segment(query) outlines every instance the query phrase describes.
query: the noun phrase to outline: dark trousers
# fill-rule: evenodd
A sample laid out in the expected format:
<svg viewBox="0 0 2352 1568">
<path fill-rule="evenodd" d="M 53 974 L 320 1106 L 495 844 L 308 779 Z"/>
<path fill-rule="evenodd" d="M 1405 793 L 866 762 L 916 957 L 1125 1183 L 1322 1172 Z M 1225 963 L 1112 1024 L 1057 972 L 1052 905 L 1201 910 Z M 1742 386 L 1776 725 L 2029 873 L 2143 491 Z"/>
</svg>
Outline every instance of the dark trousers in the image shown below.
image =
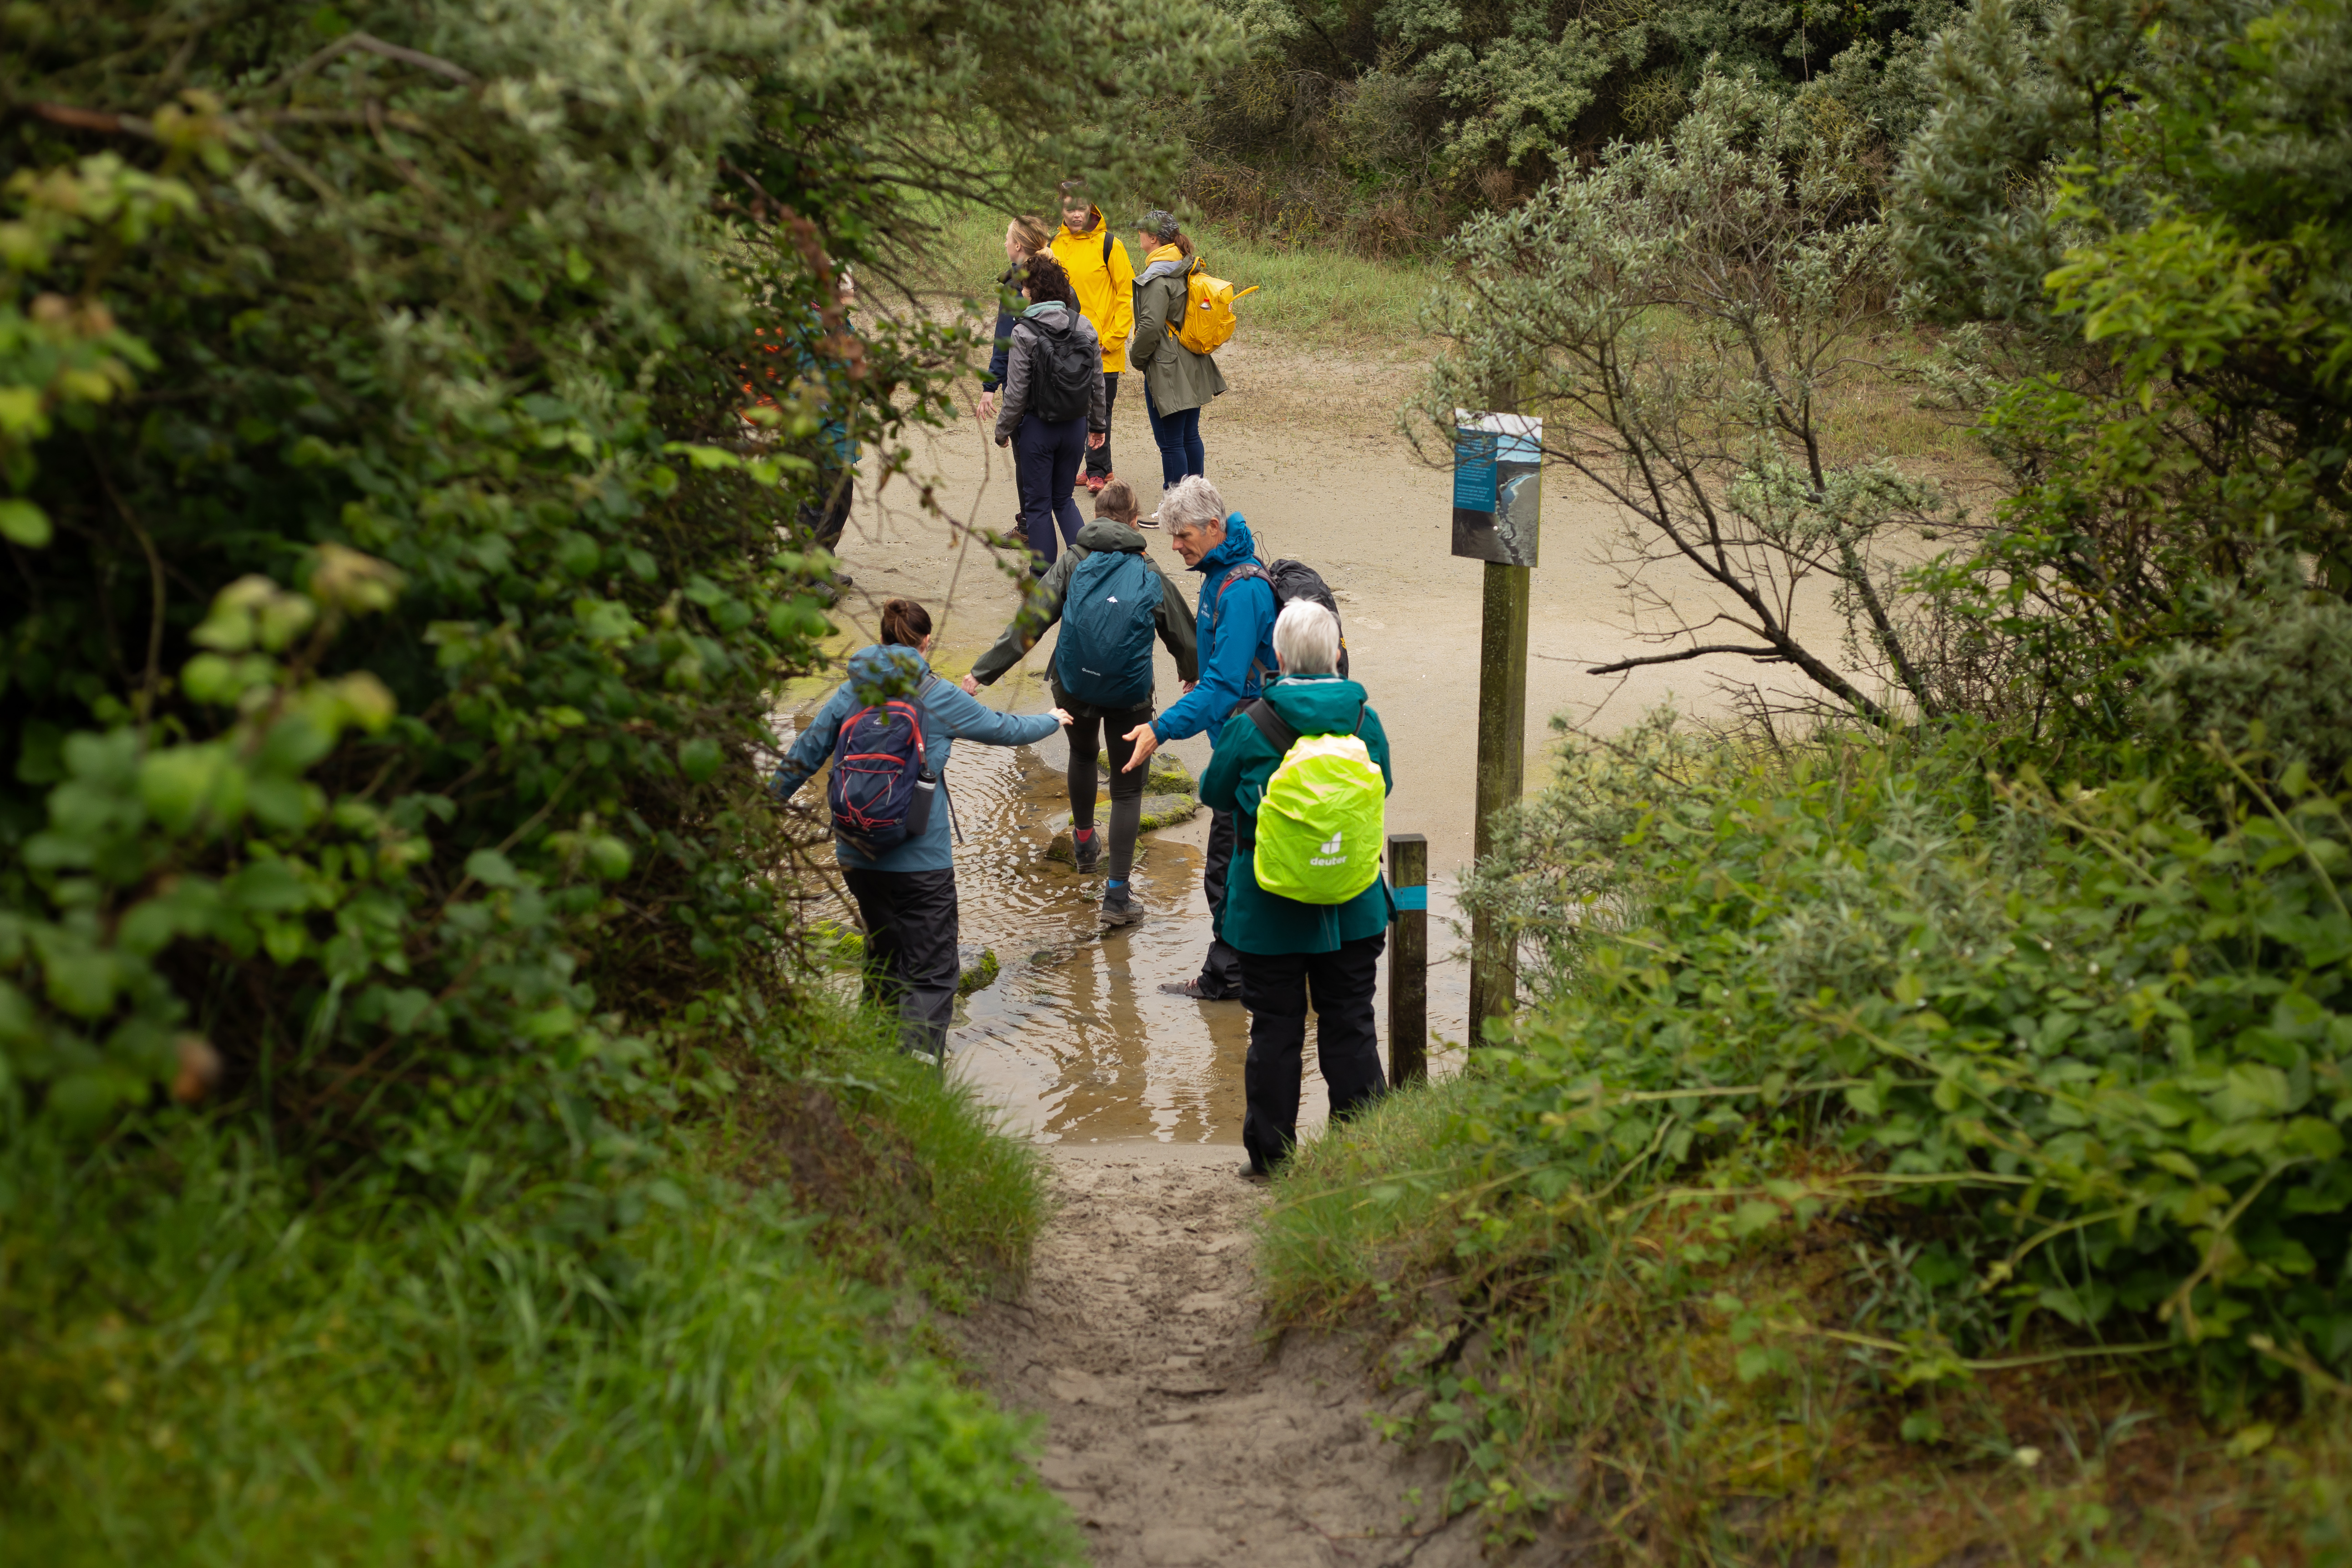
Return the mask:
<svg viewBox="0 0 2352 1568">
<path fill-rule="evenodd" d="M 953 869 L 893 872 L 843 868 L 843 875 L 866 929 L 864 993 L 869 1004 L 897 1011 L 900 1020 L 899 1042 L 902 1051 L 926 1053 L 943 1059 L 959 977 L 957 899 Z"/>
<path fill-rule="evenodd" d="M 1332 953 L 1242 954 L 1242 999 L 1250 1015 L 1250 1041 L 1244 1063 L 1245 1113 L 1242 1138 L 1254 1169 L 1265 1171 L 1286 1158 L 1296 1142 L 1307 1016 L 1310 1004 L 1318 1016 L 1317 1044 L 1319 1068 L 1329 1093 L 1331 1121 L 1343 1121 L 1377 1098 L 1386 1088 L 1378 1048 L 1374 1002 L 1379 962 L 1387 935 L 1381 931 L 1347 943 Z"/>
<path fill-rule="evenodd" d="M 1087 448 L 1085 457 L 1085 471 L 1090 476 L 1108 477 L 1114 472 L 1110 439 L 1107 430 L 1103 445 L 1097 448 Z M 1103 375 L 1107 423 L 1116 402 L 1122 373 L 1105 372 Z"/>
<path fill-rule="evenodd" d="M 1197 407 L 1163 416 L 1158 409 L 1146 383 L 1147 414 L 1161 458 L 1163 488 L 1171 486 L 1188 476 L 1204 474 L 1204 450 L 1199 430 L 1200 411 Z"/>
<path fill-rule="evenodd" d="M 849 515 L 854 490 L 853 475 L 845 469 L 821 469 L 816 479 L 817 500 L 803 503 L 797 508 L 796 520 L 802 548 L 835 552 Z"/>
<path fill-rule="evenodd" d="M 1022 526 L 1033 552 L 1031 574 L 1041 577 L 1058 556 L 1057 526 L 1060 542 L 1074 542 L 1083 521 L 1071 494 L 1087 442 L 1087 422 L 1085 416 L 1050 426 L 1031 414 L 1024 417 L 1014 435 L 1015 473 Z"/>
<path fill-rule="evenodd" d="M 1234 814 L 1213 809 L 1203 874 L 1203 887 L 1212 915 L 1213 938 L 1197 984 L 1203 994 L 1225 999 L 1240 995 L 1242 988 L 1242 955 L 1223 939 L 1227 877 L 1237 842 Z"/>
<path fill-rule="evenodd" d="M 1124 711 L 1104 710 L 1073 700 L 1056 686 L 1055 701 L 1070 712 L 1076 721 L 1067 731 L 1069 752 L 1067 777 L 1074 830 L 1090 828 L 1094 822 L 1097 780 L 1097 732 L 1108 755 L 1110 807 L 1108 879 L 1125 882 L 1131 868 L 1149 766 L 1124 772 L 1135 748 L 1125 738 L 1129 731 L 1150 721 L 1154 710 L 1150 704 Z"/>
</svg>

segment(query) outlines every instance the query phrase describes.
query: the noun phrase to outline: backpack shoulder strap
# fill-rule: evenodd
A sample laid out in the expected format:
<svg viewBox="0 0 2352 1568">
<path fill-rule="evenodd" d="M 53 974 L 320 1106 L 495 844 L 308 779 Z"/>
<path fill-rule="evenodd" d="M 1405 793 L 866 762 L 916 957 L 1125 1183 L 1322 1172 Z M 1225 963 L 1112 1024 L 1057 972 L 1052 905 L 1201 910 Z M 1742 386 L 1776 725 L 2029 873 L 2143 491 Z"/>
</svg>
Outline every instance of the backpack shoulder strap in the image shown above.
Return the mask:
<svg viewBox="0 0 2352 1568">
<path fill-rule="evenodd" d="M 1286 755 L 1290 748 L 1298 739 L 1298 733 L 1288 725 L 1265 700 L 1261 698 L 1249 705 L 1245 710 L 1260 732 L 1275 748 L 1278 755 Z"/>
<path fill-rule="evenodd" d="M 1105 221 L 1105 234 L 1102 253 L 1102 260 L 1106 268 L 1109 268 L 1110 259 L 1115 240 L 1109 226 L 1108 217 Z"/>
</svg>

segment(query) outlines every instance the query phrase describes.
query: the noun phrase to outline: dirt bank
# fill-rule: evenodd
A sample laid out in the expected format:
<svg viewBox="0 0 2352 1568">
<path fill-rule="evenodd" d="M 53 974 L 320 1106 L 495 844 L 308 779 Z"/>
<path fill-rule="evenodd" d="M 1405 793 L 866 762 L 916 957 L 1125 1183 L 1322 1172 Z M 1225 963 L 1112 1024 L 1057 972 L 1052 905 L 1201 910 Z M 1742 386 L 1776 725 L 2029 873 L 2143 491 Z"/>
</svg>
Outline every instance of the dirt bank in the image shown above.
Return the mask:
<svg viewBox="0 0 2352 1568">
<path fill-rule="evenodd" d="M 970 1346 L 1005 1404 L 1042 1415 L 1047 1426 L 1040 1476 L 1073 1507 L 1103 1568 L 1246 1563 L 1268 1568 L 1465 1568 L 1479 1561 L 1479 1536 L 1467 1520 L 1423 1534 L 1412 1515 L 1414 1489 L 1440 1497 L 1444 1465 L 1434 1455 L 1404 1456 L 1379 1440 L 1366 1415 L 1384 1405 L 1354 1346 L 1292 1335 L 1271 1346 L 1262 1340 L 1249 1229 L 1265 1191 L 1238 1180 L 1232 1152 L 1170 1147 L 1111 1151 L 1055 1150 L 1052 1164 L 1059 1213 L 1034 1253 L 1028 1287 L 1017 1302 L 984 1307 L 968 1324 Z"/>
</svg>

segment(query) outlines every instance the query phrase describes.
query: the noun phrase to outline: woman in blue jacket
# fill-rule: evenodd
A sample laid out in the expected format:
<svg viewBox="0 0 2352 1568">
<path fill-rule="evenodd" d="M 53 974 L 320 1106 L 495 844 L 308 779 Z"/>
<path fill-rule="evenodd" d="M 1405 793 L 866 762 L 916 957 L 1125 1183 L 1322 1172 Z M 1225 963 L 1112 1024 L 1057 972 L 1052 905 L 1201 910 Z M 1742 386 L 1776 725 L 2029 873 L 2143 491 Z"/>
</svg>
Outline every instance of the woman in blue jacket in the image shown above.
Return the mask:
<svg viewBox="0 0 2352 1568">
<path fill-rule="evenodd" d="M 868 1002 L 898 1009 L 901 1048 L 943 1058 L 959 975 L 958 920 L 949 809 L 934 809 L 922 833 L 875 858 L 836 834 L 836 858 L 865 928 L 865 992 Z M 1059 708 L 1035 716 L 994 711 L 931 673 L 926 658 L 933 637 L 929 612 L 911 601 L 894 598 L 882 608 L 882 644 L 860 650 L 848 660 L 850 679 L 835 690 L 790 749 L 771 786 L 778 799 L 788 799 L 830 759 L 840 728 L 850 716 L 873 702 L 911 691 L 924 716 L 924 753 L 943 782 L 953 739 L 1007 746 L 1034 743 L 1071 721 Z"/>
</svg>

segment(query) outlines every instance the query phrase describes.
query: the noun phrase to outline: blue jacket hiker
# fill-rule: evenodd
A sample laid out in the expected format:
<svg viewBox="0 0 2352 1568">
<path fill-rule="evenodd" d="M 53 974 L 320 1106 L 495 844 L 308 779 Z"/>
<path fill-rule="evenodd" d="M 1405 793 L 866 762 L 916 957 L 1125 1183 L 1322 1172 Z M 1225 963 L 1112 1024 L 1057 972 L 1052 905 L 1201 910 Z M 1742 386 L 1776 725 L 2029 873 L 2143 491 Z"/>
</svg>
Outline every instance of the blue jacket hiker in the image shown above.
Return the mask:
<svg viewBox="0 0 2352 1568">
<path fill-rule="evenodd" d="M 1381 797 L 1393 786 L 1390 751 L 1379 717 L 1366 703 L 1363 686 L 1333 673 L 1339 648 L 1339 622 L 1320 605 L 1296 599 L 1281 612 L 1274 637 L 1282 673 L 1262 700 L 1278 723 L 1263 726 L 1248 708 L 1227 721 L 1202 784 L 1202 801 L 1237 822 L 1236 857 L 1226 887 L 1222 936 L 1240 952 L 1241 997 L 1250 1015 L 1250 1044 L 1244 1064 L 1245 1109 L 1243 1139 L 1251 1163 L 1245 1174 L 1263 1175 L 1286 1156 L 1295 1142 L 1307 1016 L 1310 1006 L 1317 1015 L 1318 1067 L 1328 1090 L 1333 1121 L 1346 1120 L 1385 1089 L 1378 1048 L 1374 1005 L 1378 968 L 1393 908 L 1385 879 L 1373 870 L 1370 886 L 1338 904 L 1307 903 L 1265 891 L 1258 883 L 1255 855 L 1268 783 L 1290 752 L 1265 732 L 1270 727 L 1294 743 L 1300 737 L 1354 736 L 1379 773 Z"/>
<path fill-rule="evenodd" d="M 932 635 L 929 613 L 909 600 L 891 600 L 882 609 L 883 644 L 861 649 L 848 660 L 849 679 L 829 698 L 791 746 L 770 787 L 778 799 L 789 799 L 835 755 L 836 745 L 863 711 L 896 700 L 910 701 L 921 716 L 920 744 L 910 752 L 938 787 L 942 809 L 930 810 L 918 829 L 910 820 L 904 840 L 876 850 L 845 833 L 836 811 L 835 855 L 865 929 L 865 991 L 868 1001 L 898 1012 L 901 1048 L 943 1057 L 958 979 L 958 915 L 945 772 L 954 739 L 1010 747 L 1042 741 L 1069 719 L 1060 710 L 1031 716 L 997 712 L 931 673 L 926 658 Z"/>
<path fill-rule="evenodd" d="M 1195 474 L 1163 491 L 1159 516 L 1178 552 L 1193 571 L 1204 574 L 1195 612 L 1200 681 L 1150 724 L 1129 733 L 1136 743 L 1129 768 L 1140 768 L 1160 744 L 1200 733 L 1221 734 L 1228 718 L 1256 695 L 1277 667 L 1271 637 L 1278 605 L 1245 521 L 1239 513 L 1229 513 L 1217 489 L 1204 478 Z M 1160 990 L 1199 1000 L 1238 1000 L 1241 991 L 1240 953 L 1226 941 L 1223 926 L 1227 870 L 1234 847 L 1234 818 L 1230 811 L 1213 812 L 1202 880 L 1213 919 L 1213 938 L 1200 974 L 1193 981 L 1164 983 Z"/>
</svg>

